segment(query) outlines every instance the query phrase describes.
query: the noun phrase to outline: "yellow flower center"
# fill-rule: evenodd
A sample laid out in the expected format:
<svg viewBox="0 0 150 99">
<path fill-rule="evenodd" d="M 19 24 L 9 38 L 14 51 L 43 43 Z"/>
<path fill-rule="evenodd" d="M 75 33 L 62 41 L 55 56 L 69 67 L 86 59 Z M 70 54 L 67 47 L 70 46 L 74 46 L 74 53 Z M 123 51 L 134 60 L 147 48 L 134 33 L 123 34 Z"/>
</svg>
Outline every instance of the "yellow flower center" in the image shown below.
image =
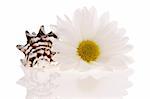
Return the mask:
<svg viewBox="0 0 150 99">
<path fill-rule="evenodd" d="M 96 61 L 100 55 L 100 49 L 98 45 L 93 41 L 89 40 L 85 40 L 81 42 L 80 41 L 78 48 L 77 49 L 77 53 L 81 58 L 82 59 L 88 63 L 93 62 L 91 61 Z"/>
</svg>

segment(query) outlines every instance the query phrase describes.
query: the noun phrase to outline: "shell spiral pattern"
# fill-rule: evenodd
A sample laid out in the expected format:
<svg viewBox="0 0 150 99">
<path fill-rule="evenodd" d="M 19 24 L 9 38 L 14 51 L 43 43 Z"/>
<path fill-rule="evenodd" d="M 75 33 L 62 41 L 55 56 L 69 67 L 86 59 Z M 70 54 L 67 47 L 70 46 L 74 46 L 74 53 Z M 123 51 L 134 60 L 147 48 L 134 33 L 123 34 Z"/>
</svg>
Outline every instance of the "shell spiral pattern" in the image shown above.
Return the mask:
<svg viewBox="0 0 150 99">
<path fill-rule="evenodd" d="M 40 28 L 39 33 L 37 34 L 33 32 L 31 35 L 28 31 L 25 31 L 27 39 L 27 44 L 25 45 L 17 45 L 16 47 L 20 50 L 25 54 L 25 59 L 21 59 L 22 64 L 25 66 L 29 67 L 33 67 L 37 64 L 39 60 L 43 60 L 49 63 L 53 62 L 55 61 L 51 58 L 57 53 L 55 52 L 54 52 L 51 50 L 52 46 L 53 42 L 52 44 L 51 38 L 53 38 L 58 39 L 57 35 L 52 32 L 52 31 L 47 34 L 45 34 L 44 26 L 42 25 Z"/>
</svg>

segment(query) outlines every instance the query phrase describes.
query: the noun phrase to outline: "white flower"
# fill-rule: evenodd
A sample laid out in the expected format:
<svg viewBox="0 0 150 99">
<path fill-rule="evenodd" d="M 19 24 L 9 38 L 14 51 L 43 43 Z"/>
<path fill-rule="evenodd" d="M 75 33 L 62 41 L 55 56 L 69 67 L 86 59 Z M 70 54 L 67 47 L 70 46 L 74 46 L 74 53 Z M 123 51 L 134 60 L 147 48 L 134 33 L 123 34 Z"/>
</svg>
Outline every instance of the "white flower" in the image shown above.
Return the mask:
<svg viewBox="0 0 150 99">
<path fill-rule="evenodd" d="M 56 55 L 54 60 L 55 60 L 61 64 L 59 69 L 65 69 L 63 70 L 69 69 L 84 70 L 88 70 L 94 68 L 98 68 L 110 70 L 114 70 L 123 69 L 127 67 L 127 63 L 131 61 L 130 60 L 125 54 L 132 48 L 132 46 L 127 44 L 128 40 L 128 37 L 124 37 L 125 31 L 124 29 L 121 29 L 117 27 L 117 22 L 114 21 L 110 22 L 108 17 L 108 13 L 105 13 L 99 18 L 97 14 L 96 9 L 92 7 L 93 8 L 87 9 L 88 8 L 79 9 L 75 11 L 73 19 L 69 19 L 66 15 L 64 20 L 58 17 L 57 25 L 56 28 L 56 32 L 59 38 L 60 38 L 59 42 L 55 42 L 54 48 L 60 53 Z"/>
</svg>

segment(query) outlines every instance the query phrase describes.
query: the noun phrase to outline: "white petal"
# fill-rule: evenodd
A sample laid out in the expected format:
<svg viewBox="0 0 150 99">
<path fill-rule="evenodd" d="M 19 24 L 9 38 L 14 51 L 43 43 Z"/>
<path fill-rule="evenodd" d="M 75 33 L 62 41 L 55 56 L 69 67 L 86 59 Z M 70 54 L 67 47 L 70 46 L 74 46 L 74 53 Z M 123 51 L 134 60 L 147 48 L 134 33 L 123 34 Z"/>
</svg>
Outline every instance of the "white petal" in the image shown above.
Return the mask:
<svg viewBox="0 0 150 99">
<path fill-rule="evenodd" d="M 91 37 L 96 31 L 97 23 L 96 25 L 97 17 L 96 10 L 93 8 L 92 7 L 89 11 L 87 8 L 82 9 L 84 10 L 78 10 L 75 12 L 74 19 L 75 26 L 79 28 L 77 29 L 81 29 L 80 30 L 81 35 L 82 33 L 83 39 L 87 39 Z"/>
<path fill-rule="evenodd" d="M 109 13 L 107 12 L 105 13 L 100 17 L 99 22 L 99 27 L 98 25 L 99 29 L 103 29 L 107 24 L 109 21 Z"/>
<path fill-rule="evenodd" d="M 69 42 L 73 45 L 74 44 L 78 41 L 82 39 L 82 37 L 79 30 L 78 30 L 67 16 L 66 15 L 66 20 L 62 21 L 59 17 L 58 22 L 57 31 L 56 31 L 58 35 L 58 37 L 61 37 L 59 38 Z"/>
</svg>

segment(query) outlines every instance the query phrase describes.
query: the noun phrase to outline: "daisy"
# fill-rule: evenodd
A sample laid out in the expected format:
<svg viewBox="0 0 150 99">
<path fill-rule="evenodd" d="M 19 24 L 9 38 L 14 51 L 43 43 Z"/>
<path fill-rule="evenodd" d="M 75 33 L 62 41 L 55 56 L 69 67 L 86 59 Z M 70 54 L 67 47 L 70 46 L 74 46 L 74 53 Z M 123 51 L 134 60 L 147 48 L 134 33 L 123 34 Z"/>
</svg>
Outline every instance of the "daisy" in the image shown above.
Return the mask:
<svg viewBox="0 0 150 99">
<path fill-rule="evenodd" d="M 125 69 L 130 61 L 129 57 L 126 56 L 126 53 L 133 47 L 127 43 L 129 38 L 124 36 L 125 32 L 125 30 L 117 27 L 117 22 L 113 21 L 109 21 L 109 17 L 108 13 L 104 13 L 101 17 L 98 17 L 96 9 L 93 7 L 89 9 L 85 8 L 76 10 L 72 19 L 65 15 L 65 19 L 61 19 L 59 16 L 57 21 L 56 32 L 57 34 L 60 39 L 59 41 L 55 43 L 54 47 L 59 53 L 54 57 L 56 61 L 60 63 L 60 69 L 66 70 L 67 69 L 74 69 L 83 71 L 86 70 L 98 68 L 104 69 L 111 70 Z"/>
</svg>

